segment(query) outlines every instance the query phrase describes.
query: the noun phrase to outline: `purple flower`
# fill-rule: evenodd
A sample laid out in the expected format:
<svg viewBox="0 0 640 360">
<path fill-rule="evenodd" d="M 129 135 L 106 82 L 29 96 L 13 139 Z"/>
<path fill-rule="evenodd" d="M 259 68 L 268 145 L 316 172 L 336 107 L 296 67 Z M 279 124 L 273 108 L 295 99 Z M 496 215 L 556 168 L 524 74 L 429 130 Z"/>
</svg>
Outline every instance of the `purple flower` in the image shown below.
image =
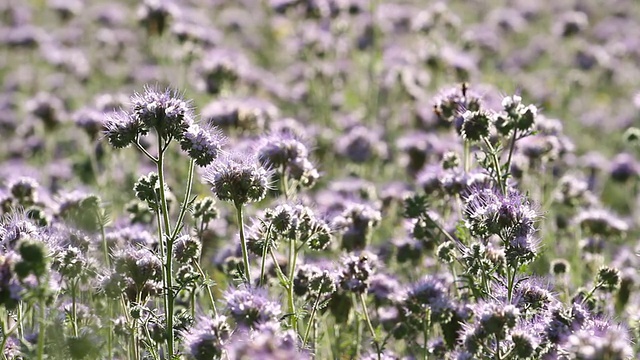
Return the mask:
<svg viewBox="0 0 640 360">
<path fill-rule="evenodd" d="M 377 258 L 375 255 L 368 252 L 364 252 L 359 255 L 355 254 L 348 254 L 344 256 L 341 262 L 343 265 L 339 278 L 339 282 L 342 289 L 358 294 L 366 293 L 370 285 L 371 280 L 375 267 Z"/>
<path fill-rule="evenodd" d="M 170 89 L 166 89 L 162 91 L 146 86 L 143 93 L 135 93 L 131 98 L 131 117 L 146 129 L 155 129 L 160 136 L 165 139 L 182 139 L 183 134 L 193 123 L 193 116 L 192 111 L 188 102 L 180 98 L 178 93 Z"/>
<path fill-rule="evenodd" d="M 196 360 L 208 360 L 222 357 L 224 345 L 231 335 L 231 330 L 228 324 L 225 316 L 220 316 L 213 318 L 203 316 L 199 316 L 194 325 L 189 331 L 183 334 L 184 343 L 190 355 Z"/>
<path fill-rule="evenodd" d="M 224 295 L 226 306 L 231 316 L 237 323 L 247 327 L 253 328 L 262 323 L 275 322 L 279 322 L 278 318 L 282 311 L 279 303 L 269 300 L 265 291 L 261 289 L 251 288 L 237 288 L 228 290 Z"/>
<path fill-rule="evenodd" d="M 530 236 L 535 230 L 534 224 L 538 219 L 538 213 L 532 206 L 527 198 L 511 187 L 506 194 L 501 194 L 497 189 L 476 187 L 465 198 L 465 221 L 466 225 L 474 235 L 485 237 L 492 234 L 499 235 L 506 241 L 514 241 L 514 246 L 520 247 L 524 244 L 523 239 L 517 240 L 511 238 L 518 236 Z"/>
<path fill-rule="evenodd" d="M 207 166 L 213 162 L 221 153 L 221 149 L 223 138 L 217 130 L 209 125 L 201 126 L 197 124 L 191 124 L 183 133 L 180 143 L 182 150 L 188 153 L 189 157 L 193 159 L 197 165 L 202 167 Z"/>
<path fill-rule="evenodd" d="M 307 352 L 298 350 L 297 337 L 292 331 L 281 331 L 278 327 L 271 323 L 267 323 L 250 330 L 246 329 L 240 329 L 229 340 L 225 348 L 227 352 L 229 359 L 238 360 L 268 359 L 275 360 L 288 360 L 295 359 L 306 360 L 310 358 Z"/>
<path fill-rule="evenodd" d="M 147 133 L 147 131 L 137 119 L 124 112 L 120 111 L 109 113 L 105 116 L 103 127 L 104 127 L 104 134 L 107 138 L 108 142 L 115 148 L 126 148 L 135 142 L 139 135 L 143 135 Z"/>
<path fill-rule="evenodd" d="M 253 155 L 245 156 L 230 156 L 226 155 L 219 158 L 205 169 L 203 179 L 212 186 L 212 191 L 220 200 L 233 202 L 236 205 L 240 205 L 260 201 L 265 197 L 270 186 L 272 171 L 260 165 L 257 158 Z"/>
</svg>

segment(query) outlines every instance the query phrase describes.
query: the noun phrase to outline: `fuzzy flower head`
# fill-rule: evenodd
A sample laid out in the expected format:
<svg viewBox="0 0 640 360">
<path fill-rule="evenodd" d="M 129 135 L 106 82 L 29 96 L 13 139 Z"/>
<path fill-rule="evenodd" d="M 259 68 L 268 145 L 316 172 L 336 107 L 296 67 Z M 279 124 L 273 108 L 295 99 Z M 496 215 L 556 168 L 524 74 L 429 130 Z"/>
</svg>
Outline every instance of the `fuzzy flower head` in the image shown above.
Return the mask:
<svg viewBox="0 0 640 360">
<path fill-rule="evenodd" d="M 316 167 L 309 159 L 309 150 L 306 144 L 295 134 L 289 130 L 280 130 L 262 138 L 257 148 L 257 154 L 259 162 L 266 167 L 270 167 L 283 172 L 283 175 L 295 180 L 301 185 L 305 187 L 312 187 L 318 179 L 320 175 Z"/>
<path fill-rule="evenodd" d="M 465 219 L 466 225 L 473 235 L 486 237 L 492 235 L 498 235 L 505 239 L 509 239 L 516 236 L 530 236 L 535 230 L 534 225 L 538 218 L 538 214 L 527 198 L 514 189 L 508 189 L 506 194 L 501 194 L 497 189 L 491 188 L 482 188 L 478 187 L 471 190 L 466 197 L 465 212 Z"/>
<path fill-rule="evenodd" d="M 186 348 L 193 359 L 197 360 L 214 359 L 220 358 L 223 353 L 223 346 L 231 334 L 231 330 L 228 324 L 226 316 L 219 316 L 212 318 L 201 316 L 197 320 L 194 327 L 188 332 L 183 335 Z"/>
<path fill-rule="evenodd" d="M 481 96 L 473 91 L 470 91 L 467 84 L 462 84 L 462 86 L 443 90 L 434 100 L 434 112 L 441 121 L 448 123 L 459 122 L 462 113 L 466 110 L 473 112 L 481 110 L 482 105 Z"/>
<path fill-rule="evenodd" d="M 453 312 L 455 305 L 449 295 L 449 287 L 450 285 L 446 279 L 440 276 L 434 276 L 428 275 L 408 287 L 403 295 L 402 308 L 405 316 L 409 321 L 416 317 L 421 318 L 427 308 L 430 310 L 431 321 L 438 322 L 447 322 L 450 318 Z"/>
<path fill-rule="evenodd" d="M 483 110 L 477 111 L 472 111 L 466 110 L 462 116 L 462 123 L 460 133 L 465 140 L 475 142 L 480 141 L 488 136 L 490 132 L 490 127 L 493 122 L 494 114 Z"/>
<path fill-rule="evenodd" d="M 126 112 L 120 111 L 118 112 L 111 112 L 107 114 L 103 125 L 104 129 L 104 134 L 110 145 L 117 149 L 128 147 L 135 142 L 139 135 L 143 135 L 147 133 L 147 130 L 143 128 L 140 122 L 135 118 L 130 116 Z"/>
<path fill-rule="evenodd" d="M 266 195 L 270 185 L 272 171 L 260 165 L 255 156 L 234 157 L 228 156 L 224 156 L 217 159 L 215 162 L 205 169 L 203 179 L 212 186 L 212 190 L 220 200 L 232 202 L 237 205 L 241 205 L 262 200 Z"/>
<path fill-rule="evenodd" d="M 162 92 L 147 86 L 142 94 L 138 93 L 134 94 L 131 98 L 132 108 L 132 116 L 147 129 L 154 128 L 163 139 L 182 139 L 184 133 L 193 122 L 193 117 L 191 109 L 188 102 L 184 100 L 174 91 L 167 89 Z"/>
<path fill-rule="evenodd" d="M 183 133 L 180 143 L 182 150 L 186 152 L 195 162 L 199 166 L 203 167 L 212 163 L 221 153 L 221 148 L 223 141 L 222 135 L 213 127 L 209 125 L 202 126 L 197 124 L 191 124 Z"/>
<path fill-rule="evenodd" d="M 633 348 L 628 334 L 624 329 L 605 322 L 595 323 L 577 331 L 569 336 L 566 344 L 563 348 L 571 359 L 583 360 L 606 359 L 630 359 L 633 355 Z"/>
<path fill-rule="evenodd" d="M 361 255 L 351 254 L 345 255 L 342 260 L 343 267 L 339 276 L 340 286 L 345 290 L 358 294 L 366 293 L 369 287 L 375 268 L 375 264 L 377 257 L 373 254 L 366 252 L 359 254 Z"/>
<path fill-rule="evenodd" d="M 278 322 L 278 317 L 282 312 L 279 303 L 269 300 L 265 292 L 259 289 L 239 288 L 228 290 L 225 295 L 226 305 L 231 317 L 239 324 L 249 327 L 254 327 L 261 323 L 274 322 Z"/>
<path fill-rule="evenodd" d="M 258 148 L 258 156 L 260 163 L 264 166 L 268 166 L 277 167 L 286 166 L 291 162 L 299 158 L 307 158 L 309 155 L 309 151 L 306 145 L 290 132 L 285 131 L 272 134 L 261 139 L 261 142 Z"/>
<path fill-rule="evenodd" d="M 277 360 L 287 360 L 296 359 L 305 360 L 310 359 L 309 354 L 303 350 L 299 350 L 299 345 L 297 339 L 297 335 L 292 331 L 282 331 L 277 324 L 268 323 L 260 325 L 253 329 L 241 329 L 237 331 L 227 344 L 226 350 L 229 359 L 240 360 L 266 359 Z"/>
</svg>

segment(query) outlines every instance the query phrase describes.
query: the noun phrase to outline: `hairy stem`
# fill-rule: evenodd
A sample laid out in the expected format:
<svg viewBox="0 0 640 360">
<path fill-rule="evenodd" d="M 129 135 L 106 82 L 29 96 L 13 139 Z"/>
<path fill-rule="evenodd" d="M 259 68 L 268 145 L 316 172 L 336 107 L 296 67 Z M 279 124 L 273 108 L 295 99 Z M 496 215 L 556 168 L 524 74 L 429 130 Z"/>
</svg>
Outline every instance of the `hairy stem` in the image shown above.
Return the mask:
<svg viewBox="0 0 640 360">
<path fill-rule="evenodd" d="M 215 303 L 214 297 L 210 286 L 208 284 L 206 287 L 209 299 L 212 306 L 213 313 L 217 318 L 218 314 L 217 309 Z M 206 280 L 207 279 L 206 275 L 198 262 L 194 260 L 194 264 L 199 273 L 202 278 Z"/>
<path fill-rule="evenodd" d="M 158 147 L 159 151 L 157 165 L 161 211 L 163 219 L 163 226 L 159 232 L 161 236 L 159 240 L 161 242 L 166 241 L 165 253 L 163 254 L 165 262 L 164 266 L 165 290 L 165 309 L 166 329 L 168 357 L 171 358 L 174 353 L 174 337 L 173 320 L 174 300 L 172 272 L 172 254 L 173 240 L 170 238 L 166 238 L 171 232 L 165 189 L 164 168 L 164 150 L 168 144 L 163 144 L 162 137 L 158 133 Z"/>
<path fill-rule="evenodd" d="M 368 328 L 372 336 L 374 345 L 375 346 L 378 360 L 382 359 L 381 358 L 381 348 L 377 338 L 377 336 L 373 327 L 369 314 L 364 293 L 361 293 L 359 296 L 361 304 L 363 308 L 363 311 Z"/>
<path fill-rule="evenodd" d="M 317 296 L 313 306 L 305 331 L 303 339 L 303 343 L 302 348 L 304 348 L 307 342 L 311 327 L 313 326 L 317 309 L 319 304 L 320 296 Z"/>
<path fill-rule="evenodd" d="M 246 284 L 249 285 L 251 284 L 250 266 L 246 241 L 244 229 L 243 216 L 243 205 L 237 202 L 235 203 L 237 219 L 239 230 L 239 234 L 241 243 L 241 247 L 243 259 L 244 272 L 243 277 Z"/>
<path fill-rule="evenodd" d="M 37 360 L 43 360 L 44 358 L 46 327 L 45 319 L 46 305 L 44 299 L 40 299 L 39 303 L 38 316 L 39 329 L 38 333 Z"/>
<path fill-rule="evenodd" d="M 295 244 L 296 239 L 290 239 L 289 246 L 289 272 L 288 279 L 289 281 L 287 290 L 288 296 L 288 302 L 290 317 L 290 324 L 293 330 L 297 332 L 298 331 L 297 324 L 297 318 L 295 306 L 293 285 L 295 272 L 295 268 L 297 257 L 297 252 Z"/>
</svg>

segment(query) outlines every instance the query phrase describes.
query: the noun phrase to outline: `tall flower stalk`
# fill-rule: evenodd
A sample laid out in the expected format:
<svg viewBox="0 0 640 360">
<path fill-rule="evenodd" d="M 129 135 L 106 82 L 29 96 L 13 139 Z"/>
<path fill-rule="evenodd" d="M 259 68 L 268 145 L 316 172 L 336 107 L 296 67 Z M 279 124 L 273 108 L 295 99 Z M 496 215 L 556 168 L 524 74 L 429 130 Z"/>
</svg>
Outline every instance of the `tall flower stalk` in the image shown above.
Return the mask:
<svg viewBox="0 0 640 360">
<path fill-rule="evenodd" d="M 134 187 L 138 199 L 145 202 L 156 214 L 159 249 L 159 256 L 162 261 L 162 280 L 164 292 L 164 304 L 167 354 L 172 357 L 176 351 L 174 340 L 174 314 L 175 298 L 173 262 L 173 249 L 176 238 L 184 226 L 184 218 L 189 206 L 195 165 L 207 166 L 220 155 L 222 138 L 214 129 L 196 124 L 189 103 L 170 90 L 160 91 L 147 87 L 142 94 L 134 94 L 131 99 L 132 105 L 130 111 L 110 114 L 105 123 L 105 134 L 110 144 L 117 149 L 133 145 L 156 165 L 157 173 L 152 173 L 145 177 L 141 177 Z M 179 142 L 181 149 L 191 157 L 185 194 L 176 223 L 172 230 L 167 198 L 168 187 L 165 176 L 164 167 L 165 157 L 170 145 L 174 141 Z M 148 134 L 150 130 L 154 130 L 157 138 L 157 157 L 151 154 L 140 142 L 140 137 Z"/>
</svg>

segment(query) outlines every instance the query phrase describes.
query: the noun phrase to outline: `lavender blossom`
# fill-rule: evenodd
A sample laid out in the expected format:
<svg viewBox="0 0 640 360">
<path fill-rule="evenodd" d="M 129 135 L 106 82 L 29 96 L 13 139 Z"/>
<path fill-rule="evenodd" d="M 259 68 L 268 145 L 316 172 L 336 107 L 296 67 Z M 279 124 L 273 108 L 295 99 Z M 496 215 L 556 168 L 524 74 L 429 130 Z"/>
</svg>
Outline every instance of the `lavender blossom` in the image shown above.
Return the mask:
<svg viewBox="0 0 640 360">
<path fill-rule="evenodd" d="M 261 166 L 258 162 L 256 157 L 252 156 L 224 156 L 219 158 L 206 169 L 203 178 L 208 184 L 212 185 L 212 191 L 220 200 L 232 202 L 237 205 L 241 205 L 262 200 L 266 195 L 270 185 L 272 171 Z"/>
<path fill-rule="evenodd" d="M 200 316 L 195 323 L 194 327 L 183 334 L 184 342 L 190 356 L 196 360 L 208 360 L 221 358 L 224 352 L 224 345 L 231 335 L 231 330 L 228 324 L 225 316 L 220 316 L 212 318 Z"/>
<path fill-rule="evenodd" d="M 279 304 L 268 299 L 266 293 L 260 289 L 239 288 L 228 290 L 225 294 L 226 307 L 229 311 L 230 315 L 237 323 L 247 327 L 255 327 L 262 323 L 274 322 L 278 322 L 278 318 L 281 313 L 281 308 Z"/>
<path fill-rule="evenodd" d="M 216 129 L 209 126 L 202 126 L 195 124 L 191 124 L 183 133 L 180 143 L 182 150 L 188 153 L 189 157 L 193 159 L 197 165 L 202 167 L 210 165 L 221 153 L 221 148 L 223 139 Z"/>
</svg>

